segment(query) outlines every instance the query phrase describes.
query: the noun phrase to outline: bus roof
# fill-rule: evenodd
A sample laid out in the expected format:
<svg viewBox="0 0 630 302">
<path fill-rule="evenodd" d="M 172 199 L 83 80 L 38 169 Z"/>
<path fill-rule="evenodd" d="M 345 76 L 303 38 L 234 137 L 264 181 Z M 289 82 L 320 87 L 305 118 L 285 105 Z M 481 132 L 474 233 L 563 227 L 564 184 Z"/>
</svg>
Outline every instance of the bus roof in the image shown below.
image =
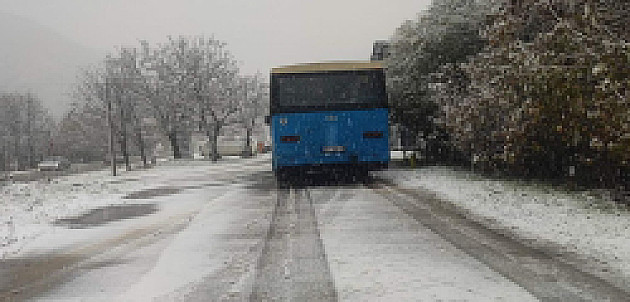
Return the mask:
<svg viewBox="0 0 630 302">
<path fill-rule="evenodd" d="M 334 71 L 350 71 L 355 70 L 378 69 L 382 69 L 385 65 L 380 61 L 334 61 L 332 62 L 310 63 L 291 65 L 272 68 L 271 73 L 273 74 L 296 73 L 312 73 Z"/>
</svg>

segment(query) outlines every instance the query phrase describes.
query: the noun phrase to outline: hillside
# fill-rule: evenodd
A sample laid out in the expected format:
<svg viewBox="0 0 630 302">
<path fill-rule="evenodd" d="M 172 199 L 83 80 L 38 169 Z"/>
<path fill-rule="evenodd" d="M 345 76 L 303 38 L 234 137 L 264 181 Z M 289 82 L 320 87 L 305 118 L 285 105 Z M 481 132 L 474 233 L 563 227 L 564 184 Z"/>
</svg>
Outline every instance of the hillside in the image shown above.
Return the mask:
<svg viewBox="0 0 630 302">
<path fill-rule="evenodd" d="M 97 62 L 102 56 L 96 51 L 85 47 L 57 33 L 51 29 L 21 17 L 0 12 L 0 70 L 0 91 L 31 91 L 37 94 L 54 116 L 59 117 L 69 105 L 70 99 L 68 95 L 76 76 L 79 67 Z"/>
</svg>

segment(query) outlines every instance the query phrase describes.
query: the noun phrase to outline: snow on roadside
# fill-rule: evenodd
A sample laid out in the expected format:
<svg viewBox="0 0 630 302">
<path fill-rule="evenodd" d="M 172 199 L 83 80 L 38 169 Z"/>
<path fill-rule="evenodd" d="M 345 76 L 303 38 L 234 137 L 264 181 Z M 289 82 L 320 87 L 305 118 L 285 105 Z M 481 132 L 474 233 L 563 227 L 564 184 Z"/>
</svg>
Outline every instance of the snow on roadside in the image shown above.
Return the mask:
<svg viewBox="0 0 630 302">
<path fill-rule="evenodd" d="M 203 161 L 179 161 L 165 162 L 154 168 L 146 170 L 120 171 L 120 176 L 113 177 L 108 169 L 68 175 L 49 179 L 0 186 L 0 259 L 19 253 L 25 244 L 42 234 L 54 231 L 54 221 L 60 218 L 77 215 L 90 209 L 133 201 L 121 198 L 131 192 L 147 188 L 168 185 L 195 185 L 201 183 L 207 183 L 209 172 L 220 176 L 227 170 L 236 169 L 243 170 L 243 160 L 225 160 L 214 163 Z M 266 160 L 265 156 L 244 160 L 255 161 Z"/>
<path fill-rule="evenodd" d="M 469 211 L 475 216 L 494 221 L 506 229 L 511 229 L 520 237 L 558 244 L 587 259 L 595 259 L 605 265 L 618 270 L 626 280 L 630 279 L 630 213 L 622 208 L 615 206 L 611 199 L 592 191 L 564 191 L 550 185 L 537 184 L 520 181 L 496 180 L 483 177 L 467 171 L 461 171 L 446 167 L 429 167 L 417 170 L 393 170 L 381 172 L 399 185 L 408 188 L 423 188 L 434 192 L 439 196 Z"/>
<path fill-rule="evenodd" d="M 77 213 L 88 208 L 115 202 L 113 196 L 119 195 L 125 191 L 136 185 L 132 176 L 137 173 L 127 173 L 117 178 L 110 176 L 108 171 L 100 170 L 85 173 L 22 183 L 17 183 L 0 187 L 0 192 L 3 196 L 0 200 L 0 256 L 17 252 L 25 242 L 48 230 L 52 222 L 56 219 Z"/>
</svg>

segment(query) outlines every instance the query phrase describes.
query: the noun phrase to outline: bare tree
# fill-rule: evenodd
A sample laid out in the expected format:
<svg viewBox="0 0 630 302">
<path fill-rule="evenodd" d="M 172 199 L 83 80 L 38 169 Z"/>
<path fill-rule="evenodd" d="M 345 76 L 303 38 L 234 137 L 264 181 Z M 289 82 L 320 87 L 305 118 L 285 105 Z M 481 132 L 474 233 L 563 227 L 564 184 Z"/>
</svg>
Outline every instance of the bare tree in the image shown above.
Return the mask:
<svg viewBox="0 0 630 302">
<path fill-rule="evenodd" d="M 162 129 L 167 135 L 173 150 L 173 154 L 175 158 L 182 158 L 180 147 L 179 136 L 183 135 L 182 131 L 186 122 L 186 113 L 191 111 L 192 106 L 186 99 L 184 95 L 186 86 L 184 74 L 185 70 L 182 65 L 185 61 L 186 57 L 185 50 L 185 45 L 177 45 L 176 41 L 171 39 L 169 43 L 153 48 L 147 43 L 143 42 L 141 45 L 141 55 L 140 62 L 143 74 L 147 79 L 147 84 L 144 93 L 149 96 L 149 101 L 156 117 Z"/>
<path fill-rule="evenodd" d="M 142 43 L 142 64 L 144 69 L 152 75 L 153 86 L 150 101 L 154 110 L 163 129 L 167 133 L 173 149 L 174 157 L 179 158 L 183 156 L 181 149 L 187 147 L 180 141 L 186 141 L 181 137 L 189 135 L 191 131 L 204 131 L 208 137 L 212 152 L 212 159 L 216 160 L 218 156 L 217 147 L 217 138 L 222 127 L 234 121 L 230 119 L 238 110 L 238 70 L 236 62 L 225 48 L 225 44 L 212 38 L 197 37 L 197 38 L 180 37 L 169 39 L 168 43 L 162 44 L 153 49 L 146 43 Z"/>
<path fill-rule="evenodd" d="M 0 106 L 2 113 L 0 116 L 0 168 L 7 171 L 10 167 L 20 170 L 34 167 L 38 161 L 46 155 L 50 138 L 54 130 L 54 123 L 48 112 L 43 106 L 40 99 L 31 93 L 5 93 L 0 95 Z"/>
<path fill-rule="evenodd" d="M 212 151 L 210 156 L 214 160 L 218 159 L 217 140 L 222 127 L 239 121 L 238 113 L 243 105 L 251 109 L 251 102 L 258 99 L 258 81 L 251 85 L 252 94 L 243 92 L 236 61 L 226 49 L 225 44 L 213 38 L 197 37 L 193 38 L 181 36 L 176 38 L 169 38 L 168 42 L 152 46 L 142 40 L 139 48 L 120 48 L 116 55 L 107 57 L 104 67 L 96 67 L 85 74 L 76 91 L 75 99 L 85 104 L 87 100 L 96 100 L 103 112 L 109 116 L 111 135 L 119 138 L 117 142 L 111 142 L 110 146 L 118 145 L 129 170 L 129 155 L 137 151 L 146 165 L 147 145 L 145 140 L 144 119 L 154 119 L 168 138 L 175 158 L 185 157 L 192 132 L 203 132 L 208 138 L 208 143 Z M 80 115 L 87 112 L 78 105 L 73 114 Z M 243 100 L 242 95 L 249 95 Z"/>
</svg>

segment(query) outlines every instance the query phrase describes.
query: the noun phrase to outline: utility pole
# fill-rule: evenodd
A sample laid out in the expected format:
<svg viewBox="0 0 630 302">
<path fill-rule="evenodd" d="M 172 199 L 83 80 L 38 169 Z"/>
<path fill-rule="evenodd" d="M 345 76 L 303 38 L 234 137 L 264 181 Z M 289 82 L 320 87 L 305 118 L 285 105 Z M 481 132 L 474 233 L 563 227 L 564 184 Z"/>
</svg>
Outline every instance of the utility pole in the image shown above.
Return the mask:
<svg viewBox="0 0 630 302">
<path fill-rule="evenodd" d="M 115 138 L 114 123 L 112 117 L 112 100 L 110 90 L 110 77 L 112 69 L 111 65 L 113 61 L 109 55 L 106 61 L 105 89 L 105 97 L 107 105 L 107 117 L 110 130 L 109 135 L 109 142 L 110 162 L 112 169 L 112 175 L 116 177 L 116 163 L 115 142 Z"/>
<path fill-rule="evenodd" d="M 125 93 L 124 88 L 125 77 L 124 74 L 125 70 L 124 65 L 124 61 L 123 63 L 121 59 L 120 69 L 119 86 L 117 98 L 119 110 L 120 120 L 120 137 L 121 151 L 125 162 L 126 170 L 131 171 L 127 149 L 127 139 L 125 117 L 125 110 L 123 107 L 123 94 Z"/>
<path fill-rule="evenodd" d="M 122 48 L 121 51 L 121 94 L 119 99 L 120 105 L 121 139 L 121 146 L 125 163 L 126 170 L 130 172 L 131 167 L 127 143 L 128 139 L 127 129 L 127 125 L 130 121 L 132 117 L 132 107 L 131 102 L 132 100 L 131 93 L 134 87 L 130 85 L 129 80 L 133 81 L 133 73 L 136 67 L 135 49 Z"/>
<path fill-rule="evenodd" d="M 23 102 L 22 95 L 16 95 L 15 97 L 19 100 L 15 107 L 15 114 L 16 118 L 15 123 L 16 124 L 15 128 L 16 130 L 14 134 L 15 135 L 14 139 L 15 143 L 14 148 L 14 154 L 16 166 L 16 170 L 22 170 L 21 142 L 22 130 L 23 126 L 21 121 L 22 117 L 21 111 L 19 107 Z"/>
<path fill-rule="evenodd" d="M 141 111 L 139 114 L 139 107 L 140 105 L 138 101 L 141 95 L 140 91 L 141 87 L 147 88 L 144 81 L 142 81 L 141 72 L 136 64 L 137 56 L 134 48 L 133 57 L 132 76 L 132 93 L 133 91 L 132 100 L 133 103 L 131 107 L 132 119 L 134 124 L 134 128 L 136 135 L 137 142 L 140 150 L 140 156 L 144 167 L 146 168 L 147 164 L 146 153 L 146 148 L 142 133 L 143 131 L 142 123 L 143 119 L 142 120 L 143 115 Z"/>
<path fill-rule="evenodd" d="M 251 134 L 253 126 L 253 124 L 251 121 L 251 116 L 248 116 L 248 113 L 250 113 L 248 109 L 252 109 L 250 108 L 246 108 L 250 105 L 249 101 L 248 84 L 249 79 L 248 78 L 244 78 L 245 82 L 244 83 L 245 99 L 244 106 L 243 110 L 247 112 L 245 112 L 246 126 L 246 136 L 245 149 L 243 152 L 243 157 L 249 157 L 252 155 L 251 144 L 250 139 L 251 141 Z"/>
<path fill-rule="evenodd" d="M 33 116 L 31 115 L 32 109 L 33 96 L 29 93 L 27 96 L 27 110 L 26 114 L 27 124 L 27 143 L 28 153 L 27 158 L 28 168 L 32 168 L 34 166 L 33 161 L 33 151 L 32 136 L 32 132 L 31 125 Z"/>
</svg>

